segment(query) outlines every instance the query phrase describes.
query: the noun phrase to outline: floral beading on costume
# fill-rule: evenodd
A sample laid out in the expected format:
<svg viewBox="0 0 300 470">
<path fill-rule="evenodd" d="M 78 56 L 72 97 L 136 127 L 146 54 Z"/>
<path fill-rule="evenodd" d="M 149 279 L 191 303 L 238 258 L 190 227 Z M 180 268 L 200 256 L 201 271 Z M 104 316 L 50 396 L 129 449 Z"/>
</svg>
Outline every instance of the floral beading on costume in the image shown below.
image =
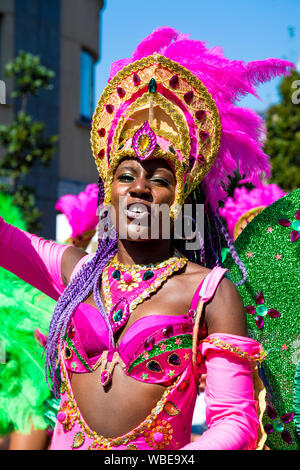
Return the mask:
<svg viewBox="0 0 300 470">
<path fill-rule="evenodd" d="M 145 432 L 145 441 L 151 448 L 152 446 L 154 450 L 158 450 L 166 448 L 172 439 L 173 434 L 173 430 L 171 425 L 166 421 L 162 420 L 158 420 L 155 422 L 148 426 L 149 430 Z"/>
</svg>

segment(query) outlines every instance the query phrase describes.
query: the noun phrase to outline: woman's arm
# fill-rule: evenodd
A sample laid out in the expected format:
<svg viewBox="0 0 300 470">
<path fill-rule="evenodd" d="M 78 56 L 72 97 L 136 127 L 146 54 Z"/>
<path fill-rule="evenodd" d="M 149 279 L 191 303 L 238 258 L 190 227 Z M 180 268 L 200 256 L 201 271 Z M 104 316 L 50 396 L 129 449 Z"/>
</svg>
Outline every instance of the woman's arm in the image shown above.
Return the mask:
<svg viewBox="0 0 300 470">
<path fill-rule="evenodd" d="M 214 333 L 225 333 L 248 337 L 246 320 L 243 303 L 240 295 L 236 287 L 230 280 L 225 277 L 223 277 L 213 297 L 205 306 L 205 322 L 207 330 L 207 334 L 210 335 Z"/>
<path fill-rule="evenodd" d="M 255 449 L 259 422 L 257 414 L 257 403 L 255 397 L 252 376 L 252 369 L 251 364 L 247 359 L 243 359 L 232 353 L 218 348 L 209 343 L 203 343 L 202 353 L 207 356 L 205 361 L 206 381 L 205 395 L 206 409 L 206 422 L 208 429 L 199 440 L 187 445 L 184 449 L 197 450 L 250 450 Z M 236 347 L 243 339 L 243 351 L 249 353 L 258 354 L 259 348 L 253 340 L 231 335 L 212 335 L 206 339 L 221 340 Z"/>
<path fill-rule="evenodd" d="M 219 285 L 215 295 L 206 306 L 205 322 L 209 336 L 199 344 L 199 350 L 205 361 L 201 372 L 206 374 L 205 400 L 206 404 L 206 418 L 208 429 L 198 440 L 185 446 L 185 450 L 247 450 L 254 449 L 256 445 L 258 425 L 257 408 L 252 377 L 252 360 L 260 357 L 261 347 L 256 341 L 246 337 L 247 333 L 243 304 L 235 287 L 228 279 L 224 278 Z M 225 346 L 231 344 L 231 351 Z"/>
<path fill-rule="evenodd" d="M 61 268 L 63 255 L 70 246 L 48 241 L 7 224 L 0 216 L 0 265 L 52 298 L 57 300 L 63 291 L 65 286 Z"/>
</svg>

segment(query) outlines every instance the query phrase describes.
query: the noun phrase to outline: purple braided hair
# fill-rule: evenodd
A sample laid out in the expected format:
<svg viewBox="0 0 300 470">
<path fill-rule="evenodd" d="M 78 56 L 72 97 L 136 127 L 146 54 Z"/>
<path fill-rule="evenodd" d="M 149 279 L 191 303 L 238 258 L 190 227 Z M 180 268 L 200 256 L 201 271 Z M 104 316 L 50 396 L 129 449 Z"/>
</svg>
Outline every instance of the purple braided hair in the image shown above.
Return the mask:
<svg viewBox="0 0 300 470">
<path fill-rule="evenodd" d="M 206 219 L 208 223 L 204 223 L 205 231 L 205 241 L 208 241 L 206 254 L 208 254 L 208 258 L 212 264 L 213 261 L 214 265 L 222 266 L 221 243 L 219 230 L 220 230 L 226 242 L 229 249 L 231 255 L 236 263 L 240 269 L 242 273 L 242 279 L 238 282 L 233 284 L 237 287 L 245 283 L 247 277 L 247 273 L 246 269 L 244 265 L 240 259 L 235 249 L 233 241 L 218 215 L 212 212 L 208 206 L 208 211 L 209 215 L 206 213 Z M 207 267 L 212 267 L 211 265 Z"/>
<path fill-rule="evenodd" d="M 230 253 L 233 258 L 235 262 L 239 267 L 241 271 L 243 276 L 242 280 L 236 283 L 235 282 L 235 286 L 239 286 L 245 283 L 247 276 L 247 272 L 246 268 L 240 259 L 236 251 L 232 240 L 229 234 L 218 215 L 216 215 L 216 220 L 227 243 Z"/>
<path fill-rule="evenodd" d="M 112 330 L 107 318 L 106 311 L 101 299 L 99 292 L 99 284 L 101 275 L 104 268 L 117 251 L 117 241 L 116 236 L 106 236 L 99 240 L 98 248 L 95 254 L 79 271 L 71 281 L 62 294 L 57 303 L 50 323 L 46 354 L 46 363 L 45 365 L 46 379 L 49 386 L 48 376 L 48 372 L 53 384 L 53 389 L 56 397 L 58 392 L 58 386 L 59 382 L 56 373 L 57 363 L 57 359 L 60 355 L 63 339 L 66 333 L 70 318 L 75 308 L 89 296 L 93 290 L 95 301 L 97 308 L 108 326 L 110 341 L 113 340 Z M 99 191 L 98 202 L 98 206 L 104 203 L 104 186 L 100 178 L 98 184 Z"/>
</svg>

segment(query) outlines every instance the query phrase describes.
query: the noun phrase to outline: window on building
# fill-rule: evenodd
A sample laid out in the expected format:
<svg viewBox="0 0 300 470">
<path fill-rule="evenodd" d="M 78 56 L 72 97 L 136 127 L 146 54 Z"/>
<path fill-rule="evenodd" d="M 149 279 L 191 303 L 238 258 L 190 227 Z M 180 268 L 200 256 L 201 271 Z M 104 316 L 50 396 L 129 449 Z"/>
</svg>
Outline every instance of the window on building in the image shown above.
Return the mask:
<svg viewBox="0 0 300 470">
<path fill-rule="evenodd" d="M 3 52 L 3 16 L 4 15 L 0 14 L 0 105 L 6 103 L 6 87 L 3 76 L 4 76 Z"/>
<path fill-rule="evenodd" d="M 0 79 L 3 78 L 3 66 L 4 68 L 3 59 L 3 14 L 0 13 Z"/>
<path fill-rule="evenodd" d="M 82 121 L 90 122 L 93 113 L 94 105 L 94 79 L 95 61 L 93 57 L 88 51 L 82 50 L 80 60 L 80 117 Z"/>
</svg>

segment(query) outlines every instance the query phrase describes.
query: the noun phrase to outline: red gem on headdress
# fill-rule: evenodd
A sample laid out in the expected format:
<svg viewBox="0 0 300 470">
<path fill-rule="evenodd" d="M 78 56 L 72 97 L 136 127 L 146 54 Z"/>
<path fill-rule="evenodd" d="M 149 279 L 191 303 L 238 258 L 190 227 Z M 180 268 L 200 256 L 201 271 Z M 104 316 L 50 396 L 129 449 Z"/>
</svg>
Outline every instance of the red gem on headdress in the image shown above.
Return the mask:
<svg viewBox="0 0 300 470">
<path fill-rule="evenodd" d="M 133 76 L 133 82 L 135 86 L 138 86 L 140 84 L 141 80 L 138 74 L 134 73 Z"/>
<path fill-rule="evenodd" d="M 106 132 L 105 128 L 100 128 L 102 129 L 98 129 L 97 132 L 100 137 L 104 137 L 106 133 Z"/>
<path fill-rule="evenodd" d="M 198 110 L 197 112 L 196 110 L 195 116 L 197 120 L 199 120 L 203 119 L 204 115 L 205 117 L 206 111 L 204 110 Z"/>
<path fill-rule="evenodd" d="M 184 100 L 188 105 L 192 103 L 194 95 L 193 91 L 190 91 L 184 94 Z"/>
<path fill-rule="evenodd" d="M 206 161 L 203 155 L 202 154 L 198 154 L 196 159 L 199 163 L 204 164 L 206 163 Z"/>
<path fill-rule="evenodd" d="M 179 80 L 178 75 L 175 75 L 171 77 L 169 81 L 170 86 L 175 89 L 177 88 L 179 84 Z"/>
<path fill-rule="evenodd" d="M 199 135 L 200 135 L 200 139 L 203 141 L 204 141 L 208 140 L 209 136 L 209 134 L 207 132 L 203 131 L 201 131 Z"/>
<path fill-rule="evenodd" d="M 124 89 L 120 87 L 118 87 L 117 90 L 118 95 L 121 99 L 122 98 L 124 97 L 126 93 Z"/>
<path fill-rule="evenodd" d="M 112 114 L 114 110 L 114 106 L 109 104 L 105 106 L 105 108 L 108 113 L 111 114 Z"/>
<path fill-rule="evenodd" d="M 98 154 L 97 153 L 98 158 L 103 158 L 105 154 L 105 150 L 103 149 L 102 148 Z"/>
</svg>

